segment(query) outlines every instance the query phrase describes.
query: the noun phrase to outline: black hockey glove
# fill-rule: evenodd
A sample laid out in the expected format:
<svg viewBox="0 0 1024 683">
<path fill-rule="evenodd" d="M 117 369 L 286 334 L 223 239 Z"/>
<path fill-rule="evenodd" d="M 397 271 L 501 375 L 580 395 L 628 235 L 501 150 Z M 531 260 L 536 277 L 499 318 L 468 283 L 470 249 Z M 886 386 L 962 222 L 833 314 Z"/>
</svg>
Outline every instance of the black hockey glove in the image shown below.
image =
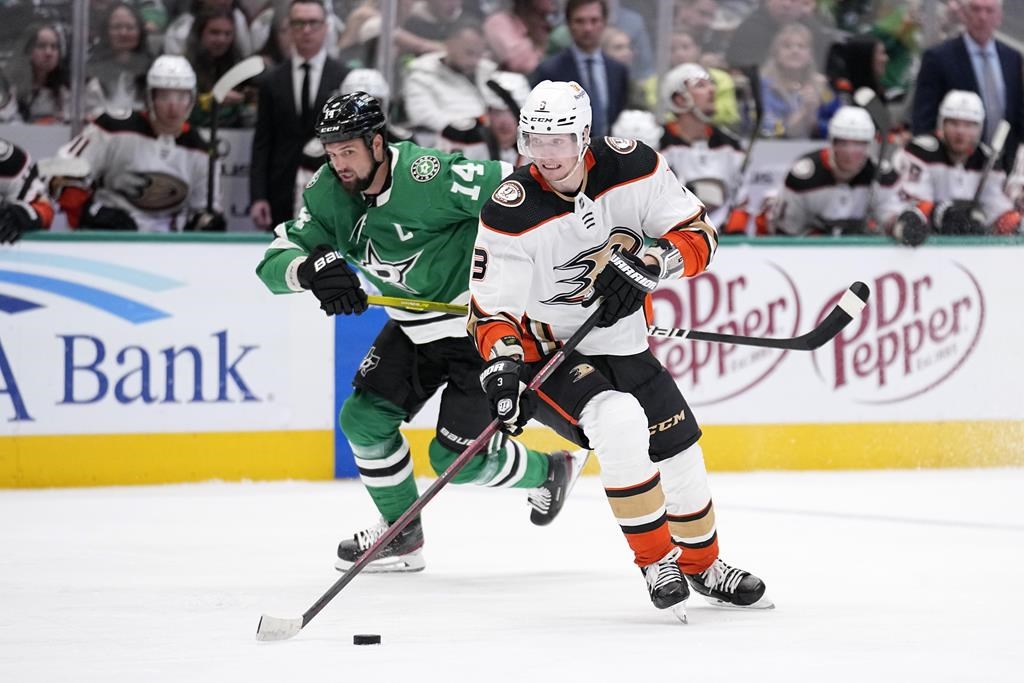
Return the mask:
<svg viewBox="0 0 1024 683">
<path fill-rule="evenodd" d="M 329 245 L 323 244 L 316 247 L 304 262 L 297 269 L 298 282 L 303 288 L 311 290 L 321 303 L 321 308 L 327 315 L 352 314 L 362 314 L 368 307 L 367 296 L 360 284 L 357 276 L 345 261 L 342 254 Z"/>
<path fill-rule="evenodd" d="M 223 215 L 215 211 L 202 211 L 193 214 L 184 226 L 184 231 L 221 232 L 226 231 L 227 226 Z"/>
<path fill-rule="evenodd" d="M 900 214 L 892 228 L 892 234 L 895 239 L 903 244 L 913 247 L 919 246 L 926 240 L 931 230 L 923 214 L 918 209 L 911 209 Z"/>
<path fill-rule="evenodd" d="M 35 209 L 25 202 L 13 202 L 0 207 L 0 243 L 12 243 L 18 240 L 24 232 L 42 229 L 42 223 Z"/>
<path fill-rule="evenodd" d="M 582 304 L 585 309 L 602 297 L 603 301 L 601 306 L 602 314 L 597 327 L 608 327 L 639 310 L 643 305 L 648 293 L 654 290 L 658 283 L 658 270 L 656 266 L 650 266 L 644 263 L 641 258 L 628 252 L 616 250 L 611 254 L 606 265 L 597 277 L 590 296 Z"/>
<path fill-rule="evenodd" d="M 932 214 L 933 225 L 938 233 L 956 235 L 972 235 L 983 234 L 987 233 L 984 221 L 984 215 L 972 201 L 955 200 L 942 202 L 936 205 Z"/>
<path fill-rule="evenodd" d="M 138 227 L 131 215 L 123 209 L 95 204 L 90 202 L 83 210 L 79 227 L 83 229 L 128 231 L 137 231 Z"/>
<path fill-rule="evenodd" d="M 480 382 L 488 400 L 491 416 L 501 421 L 501 429 L 513 436 L 520 434 L 524 425 L 530 420 L 536 409 L 535 399 L 532 392 L 524 392 L 525 385 L 520 378 L 524 365 L 514 358 L 500 357 L 488 362 L 481 373 Z"/>
</svg>

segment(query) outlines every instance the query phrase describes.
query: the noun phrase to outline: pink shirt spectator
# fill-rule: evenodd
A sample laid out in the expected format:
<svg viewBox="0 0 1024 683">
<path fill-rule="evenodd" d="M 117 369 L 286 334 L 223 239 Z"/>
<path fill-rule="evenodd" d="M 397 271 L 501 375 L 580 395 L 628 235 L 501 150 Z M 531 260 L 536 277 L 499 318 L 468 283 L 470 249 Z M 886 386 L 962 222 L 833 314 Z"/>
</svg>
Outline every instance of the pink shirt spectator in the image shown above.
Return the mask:
<svg viewBox="0 0 1024 683">
<path fill-rule="evenodd" d="M 525 23 L 520 17 L 509 12 L 498 12 L 487 17 L 483 24 L 486 39 L 494 54 L 495 60 L 506 70 L 526 74 L 531 73 L 543 59 L 546 45 L 542 47 L 534 44 L 530 37 Z"/>
</svg>

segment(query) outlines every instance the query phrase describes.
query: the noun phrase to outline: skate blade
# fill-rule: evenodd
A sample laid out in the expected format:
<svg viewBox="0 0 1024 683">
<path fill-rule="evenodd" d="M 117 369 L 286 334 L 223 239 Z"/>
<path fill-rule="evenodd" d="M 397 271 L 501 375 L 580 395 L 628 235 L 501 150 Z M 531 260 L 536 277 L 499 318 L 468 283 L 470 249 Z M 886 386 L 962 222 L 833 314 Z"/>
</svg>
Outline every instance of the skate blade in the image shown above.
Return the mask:
<svg viewBox="0 0 1024 683">
<path fill-rule="evenodd" d="M 688 618 L 685 602 L 685 600 L 669 608 L 679 621 L 684 624 L 688 624 Z"/>
<path fill-rule="evenodd" d="M 411 554 L 387 558 L 370 562 L 362 571 L 369 574 L 402 573 L 411 573 L 425 570 L 425 561 L 421 553 L 418 551 Z M 339 572 L 345 573 L 355 564 L 339 558 L 334 565 Z"/>
<path fill-rule="evenodd" d="M 775 609 L 775 605 L 773 601 L 766 596 L 762 596 L 758 601 L 749 605 L 737 605 L 711 597 L 704 596 L 705 600 L 710 604 L 717 607 L 740 610 L 766 610 Z"/>
</svg>

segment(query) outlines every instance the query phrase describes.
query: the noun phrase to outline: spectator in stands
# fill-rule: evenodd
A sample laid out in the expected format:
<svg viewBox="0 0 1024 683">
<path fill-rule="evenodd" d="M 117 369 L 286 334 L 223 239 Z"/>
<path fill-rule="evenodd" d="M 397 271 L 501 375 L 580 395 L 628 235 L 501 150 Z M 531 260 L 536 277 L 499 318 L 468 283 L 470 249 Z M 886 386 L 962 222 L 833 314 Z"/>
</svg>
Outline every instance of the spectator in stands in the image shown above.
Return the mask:
<svg viewBox="0 0 1024 683">
<path fill-rule="evenodd" d="M 966 30 L 962 35 L 950 39 L 925 51 L 917 78 L 912 110 L 912 131 L 915 135 L 934 132 L 939 104 L 950 90 L 968 90 L 978 94 L 986 107 L 982 139 L 988 143 L 999 120 L 1004 118 L 1012 125 L 1004 157 L 1011 164 L 1024 129 L 1024 77 L 1022 73 L 1023 60 L 1020 52 L 995 38 L 994 34 L 1002 20 L 1002 0 L 968 0 L 962 7 Z"/>
<path fill-rule="evenodd" d="M 90 0 L 89 4 L 90 14 L 90 39 L 94 47 L 102 44 L 106 38 L 110 13 L 119 5 L 128 5 L 139 18 L 141 27 L 144 31 L 144 39 L 148 36 L 161 33 L 167 27 L 168 17 L 166 8 L 162 0 Z M 147 43 L 146 48 L 148 52 L 150 47 Z"/>
<path fill-rule="evenodd" d="M 381 18 L 377 0 L 366 0 L 352 10 L 347 17 L 344 30 L 338 39 L 339 57 L 343 62 L 354 67 L 373 67 L 376 61 L 377 41 L 380 34 Z M 406 21 L 411 15 L 414 4 L 413 0 L 398 0 L 396 4 L 396 29 L 393 36 L 394 44 L 399 58 L 408 55 L 416 56 L 432 52 L 443 51 L 444 47 L 442 42 L 421 37 L 403 28 Z"/>
<path fill-rule="evenodd" d="M 18 118 L 18 114 L 17 102 L 13 87 L 4 70 L 0 67 L 0 123 L 7 123 Z"/>
<path fill-rule="evenodd" d="M 276 34 L 280 40 L 282 34 L 287 35 L 287 16 L 289 4 L 287 0 L 268 0 L 261 6 L 252 7 L 253 3 L 240 0 L 243 9 L 252 19 L 249 25 L 249 33 L 252 43 L 252 52 L 267 57 L 267 50 L 274 51 L 279 49 L 270 38 L 275 34 L 274 27 L 278 27 Z M 338 4 L 329 0 L 323 0 L 328 15 L 327 32 L 325 42 L 329 56 L 337 58 L 339 51 L 337 44 L 344 27 L 343 22 L 331 11 L 331 6 Z M 286 45 L 281 55 L 287 55 L 290 49 Z M 281 60 L 272 60 L 272 63 L 280 63 Z"/>
<path fill-rule="evenodd" d="M 816 64 L 824 66 L 826 55 L 831 42 L 814 14 L 808 16 L 802 3 L 798 0 L 763 0 L 762 4 L 742 21 L 733 34 L 726 55 L 726 61 L 730 66 L 739 68 L 762 64 L 770 57 L 772 44 L 777 34 L 783 26 L 796 22 L 803 24 L 811 34 L 812 59 Z"/>
<path fill-rule="evenodd" d="M 513 72 L 495 71 L 482 89 L 486 110 L 485 115 L 475 121 L 467 121 L 461 124 L 447 127 L 434 145 L 444 152 L 460 152 L 468 159 L 489 160 L 503 160 L 515 166 L 524 164 L 518 152 L 517 139 L 518 112 L 530 91 L 529 83 L 524 75 Z"/>
<path fill-rule="evenodd" d="M 769 58 L 761 70 L 760 80 L 763 113 L 760 134 L 765 137 L 790 138 L 824 137 L 829 119 L 840 104 L 823 75 L 818 72 L 813 59 L 811 31 L 805 25 L 794 23 L 785 26 L 778 31 L 772 43 Z"/>
<path fill-rule="evenodd" d="M 676 0 L 674 10 L 674 34 L 685 33 L 692 36 L 703 56 L 701 63 L 705 68 L 712 67 L 723 69 L 727 66 L 725 58 L 726 41 L 723 33 L 714 29 L 715 20 L 719 9 L 717 0 Z M 697 62 L 693 59 L 686 59 L 676 63 Z"/>
<path fill-rule="evenodd" d="M 274 11 L 268 22 L 268 36 L 265 40 L 262 48 L 257 52 L 263 57 L 268 68 L 282 63 L 287 60 L 292 51 L 292 45 L 288 14 L 287 11 L 278 12 Z"/>
<path fill-rule="evenodd" d="M 457 21 L 463 14 L 463 0 L 424 0 L 413 5 L 409 16 L 402 25 L 405 30 L 424 39 L 439 42 L 445 41 L 455 27 Z"/>
<path fill-rule="evenodd" d="M 458 129 L 471 129 L 486 110 L 483 91 L 486 82 L 496 70 L 494 63 L 483 57 L 485 46 L 482 30 L 473 20 L 460 20 L 445 40 L 445 52 L 423 55 L 410 63 L 404 87 L 405 109 L 409 125 L 416 129 L 424 129 L 432 134 L 428 144 L 433 144 L 435 135 L 444 133 L 446 128 L 454 125 Z"/>
<path fill-rule="evenodd" d="M 870 32 L 883 42 L 889 59 L 880 84 L 888 91 L 902 90 L 906 93 L 915 75 L 914 66 L 920 51 L 919 42 L 921 25 L 919 20 L 917 8 L 899 0 L 889 0 L 878 3 L 877 18 Z"/>
<path fill-rule="evenodd" d="M 849 37 L 844 43 L 835 43 L 830 51 L 830 77 L 836 89 L 852 94 L 861 88 L 869 88 L 881 102 L 889 102 L 888 94 L 881 84 L 889 58 L 884 45 L 881 40 L 870 34 Z"/>
<path fill-rule="evenodd" d="M 144 103 L 144 86 L 146 73 L 152 61 L 148 49 L 145 24 L 137 9 L 127 2 L 117 2 L 109 10 L 102 25 L 102 32 L 98 43 L 86 66 L 88 111 L 129 111 L 143 108 Z"/>
<path fill-rule="evenodd" d="M 253 53 L 253 46 L 249 28 L 248 18 L 238 5 L 238 0 L 192 0 L 189 11 L 179 16 L 168 26 L 164 38 L 164 54 L 184 55 L 189 35 L 196 16 L 205 11 L 222 10 L 230 12 L 233 19 L 235 34 L 235 40 L 241 52 L 241 56 L 245 57 Z"/>
<path fill-rule="evenodd" d="M 35 25 L 28 28 L 21 53 L 16 58 L 10 72 L 20 115 L 24 122 L 37 124 L 59 123 L 67 121 L 70 95 L 68 74 L 66 69 L 60 36 L 57 28 L 52 25 Z"/>
<path fill-rule="evenodd" d="M 628 7 L 620 0 L 609 0 L 609 13 L 608 27 L 618 29 L 628 36 L 633 55 L 632 59 L 629 63 L 630 72 L 634 79 L 641 81 L 649 78 L 655 75 L 654 55 L 650 37 L 643 16 L 638 12 Z"/>
<path fill-rule="evenodd" d="M 706 68 L 714 83 L 715 105 L 712 121 L 714 125 L 736 128 L 741 121 L 737 96 L 737 86 L 736 79 L 742 79 L 743 84 L 750 86 L 745 76 L 739 75 L 735 77 L 727 71 L 707 64 L 697 39 L 692 33 L 685 31 L 676 31 L 671 38 L 669 67 L 673 68 L 686 63 L 700 64 Z"/>
<path fill-rule="evenodd" d="M 510 10 L 496 12 L 487 17 L 483 25 L 486 39 L 501 69 L 526 74 L 532 73 L 542 61 L 548 49 L 550 34 L 552 29 L 549 18 L 556 10 L 556 3 L 552 0 L 512 0 L 512 5 Z"/>
<path fill-rule="evenodd" d="M 317 0 L 291 0 L 288 14 L 294 52 L 289 60 L 264 73 L 260 80 L 256 126 L 254 132 L 250 176 L 251 217 L 258 228 L 267 229 L 293 216 L 295 180 L 304 144 L 314 135 L 315 118 L 329 95 L 337 89 L 347 73 L 340 62 L 328 57 L 325 45 L 327 14 L 323 4 Z"/>
<path fill-rule="evenodd" d="M 605 54 L 627 67 L 631 75 L 635 59 L 635 55 L 630 38 L 624 31 L 612 26 L 607 26 L 602 36 L 601 47 Z M 642 81 L 631 77 L 629 84 L 629 94 L 627 100 L 627 107 L 634 109 L 648 109 L 653 107 L 655 103 L 655 96 L 656 80 L 653 76 Z"/>
<path fill-rule="evenodd" d="M 212 89 L 217 80 L 241 59 L 241 51 L 236 40 L 231 10 L 211 9 L 200 13 L 193 23 L 186 46 L 185 55 L 194 68 L 197 78 L 197 101 L 189 120 L 194 125 L 209 127 L 212 121 L 213 106 Z M 246 106 L 246 94 L 240 88 L 228 92 L 218 109 L 217 121 L 219 127 L 238 127 L 252 124 L 254 117 L 253 106 Z"/>
<path fill-rule="evenodd" d="M 607 136 L 612 125 L 625 106 L 629 93 L 629 71 L 624 65 L 608 57 L 600 48 L 600 40 L 607 23 L 608 9 L 606 0 L 568 0 L 565 11 L 566 20 L 572 40 L 572 45 L 550 57 L 540 64 L 529 78 L 534 85 L 544 80 L 561 81 L 575 81 L 583 86 L 590 98 L 592 111 L 591 137 Z"/>
</svg>

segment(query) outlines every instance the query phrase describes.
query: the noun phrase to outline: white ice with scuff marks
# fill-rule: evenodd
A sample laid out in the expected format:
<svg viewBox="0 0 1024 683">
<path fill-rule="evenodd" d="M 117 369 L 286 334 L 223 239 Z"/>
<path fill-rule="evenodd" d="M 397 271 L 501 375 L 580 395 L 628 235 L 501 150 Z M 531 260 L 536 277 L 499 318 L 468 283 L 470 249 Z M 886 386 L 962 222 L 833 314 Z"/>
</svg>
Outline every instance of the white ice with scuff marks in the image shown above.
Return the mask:
<svg viewBox="0 0 1024 683">
<path fill-rule="evenodd" d="M 260 613 L 297 618 L 338 578 L 331 565 L 339 538 L 374 521 L 371 503 L 358 482 L 185 485 L 129 488 L 0 491 L 0 681 L 521 681 L 608 682 L 991 681 L 1024 680 L 1024 600 L 1020 579 L 1024 553 L 1024 469 L 896 472 L 715 474 L 712 481 L 724 559 L 762 575 L 778 609 L 762 612 L 724 611 L 691 597 L 688 626 L 653 608 L 595 478 L 583 478 L 561 518 L 545 529 L 530 526 L 524 492 L 449 486 L 425 511 L 427 571 L 417 575 L 360 575 L 293 640 L 258 644 L 254 636 Z M 353 646 L 355 633 L 381 633 L 382 646 Z"/>
</svg>

